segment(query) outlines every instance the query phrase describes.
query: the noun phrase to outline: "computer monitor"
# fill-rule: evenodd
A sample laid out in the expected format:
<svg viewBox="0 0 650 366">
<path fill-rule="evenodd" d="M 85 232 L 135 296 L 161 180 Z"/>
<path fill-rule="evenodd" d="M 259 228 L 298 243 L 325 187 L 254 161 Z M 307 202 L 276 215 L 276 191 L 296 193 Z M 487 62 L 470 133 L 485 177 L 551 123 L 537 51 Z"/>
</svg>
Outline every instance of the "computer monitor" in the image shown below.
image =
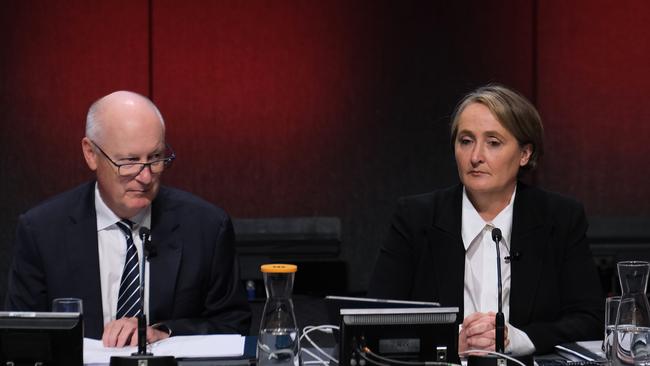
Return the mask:
<svg viewBox="0 0 650 366">
<path fill-rule="evenodd" d="M 83 366 L 83 328 L 82 317 L 80 313 L 19 312 L 0 312 L 0 364 L 4 365 L 11 361 L 16 365 L 28 364 L 33 365 L 39 363 L 56 366 L 60 365 Z"/>
<path fill-rule="evenodd" d="M 393 364 L 392 360 L 406 361 L 458 363 L 458 328 L 456 322 L 459 310 L 457 307 L 447 308 L 440 307 L 435 303 L 410 303 L 392 300 L 376 300 L 360 299 L 356 303 L 353 298 L 346 298 L 344 302 L 326 298 L 329 307 L 336 306 L 342 303 L 347 303 L 349 308 L 339 307 L 340 334 L 339 339 L 339 364 L 343 366 L 356 365 L 370 362 L 374 364 Z M 385 307 L 377 307 L 378 303 Z"/>
</svg>

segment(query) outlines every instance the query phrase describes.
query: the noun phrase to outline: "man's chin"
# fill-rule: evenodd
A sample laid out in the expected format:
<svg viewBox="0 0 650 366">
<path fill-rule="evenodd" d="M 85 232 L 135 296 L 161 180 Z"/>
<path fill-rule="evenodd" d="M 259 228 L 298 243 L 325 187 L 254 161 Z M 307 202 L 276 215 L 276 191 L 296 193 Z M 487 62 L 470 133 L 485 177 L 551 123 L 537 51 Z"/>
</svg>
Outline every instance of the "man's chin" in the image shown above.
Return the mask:
<svg viewBox="0 0 650 366">
<path fill-rule="evenodd" d="M 138 197 L 130 197 L 127 201 L 125 205 L 129 212 L 134 213 L 134 215 L 138 213 L 143 209 L 151 205 L 152 199 L 147 196 L 142 196 Z"/>
</svg>

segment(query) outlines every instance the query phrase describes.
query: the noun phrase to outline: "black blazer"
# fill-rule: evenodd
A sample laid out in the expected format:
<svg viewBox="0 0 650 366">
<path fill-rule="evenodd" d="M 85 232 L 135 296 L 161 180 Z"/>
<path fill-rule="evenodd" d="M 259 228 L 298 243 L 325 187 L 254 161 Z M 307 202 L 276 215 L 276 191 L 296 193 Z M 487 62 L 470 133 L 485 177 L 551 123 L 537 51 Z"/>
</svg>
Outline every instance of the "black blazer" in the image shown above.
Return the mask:
<svg viewBox="0 0 650 366">
<path fill-rule="evenodd" d="M 518 183 L 514 206 L 510 253 L 520 253 L 518 259 L 511 261 L 510 323 L 527 334 L 535 346 L 537 354 L 550 353 L 556 344 L 572 341 L 599 339 L 603 336 L 604 299 L 586 237 L 587 223 L 582 205 L 573 200 Z M 461 236 L 462 206 L 462 184 L 450 188 L 416 196 L 401 198 L 386 241 L 382 247 L 370 284 L 368 295 L 372 297 L 404 299 L 439 302 L 444 306 L 458 306 L 463 317 L 464 265 L 465 251 Z M 484 286 L 497 286 L 491 283 Z"/>
<path fill-rule="evenodd" d="M 234 248 L 234 234 L 230 219 L 224 211 L 191 194 L 162 186 L 152 205 L 152 239 L 158 254 L 150 259 L 149 318 L 151 324 L 163 322 L 177 335 L 221 333 L 247 333 L 250 322 L 250 309 L 239 279 L 239 270 Z M 13 261 L 10 269 L 6 306 L 8 310 L 31 311 L 50 311 L 52 299 L 59 297 L 75 297 L 83 299 L 85 336 L 100 339 L 103 332 L 103 319 L 94 192 L 95 182 L 91 182 L 53 198 L 20 216 L 17 231 Z"/>
</svg>

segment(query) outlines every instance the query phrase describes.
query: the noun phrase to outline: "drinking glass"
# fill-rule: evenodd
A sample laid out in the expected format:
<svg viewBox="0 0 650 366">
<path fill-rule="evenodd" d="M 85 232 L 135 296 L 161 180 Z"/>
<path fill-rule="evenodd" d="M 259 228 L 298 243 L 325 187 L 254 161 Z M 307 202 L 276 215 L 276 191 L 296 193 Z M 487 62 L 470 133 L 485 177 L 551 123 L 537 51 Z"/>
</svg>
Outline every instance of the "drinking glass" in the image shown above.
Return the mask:
<svg viewBox="0 0 650 366">
<path fill-rule="evenodd" d="M 612 296 L 606 298 L 605 303 L 605 332 L 603 341 L 602 345 L 602 349 L 608 361 L 612 361 L 612 357 L 613 339 L 614 335 L 613 334 L 616 323 L 616 319 L 617 313 L 621 298 L 621 296 Z"/>
</svg>

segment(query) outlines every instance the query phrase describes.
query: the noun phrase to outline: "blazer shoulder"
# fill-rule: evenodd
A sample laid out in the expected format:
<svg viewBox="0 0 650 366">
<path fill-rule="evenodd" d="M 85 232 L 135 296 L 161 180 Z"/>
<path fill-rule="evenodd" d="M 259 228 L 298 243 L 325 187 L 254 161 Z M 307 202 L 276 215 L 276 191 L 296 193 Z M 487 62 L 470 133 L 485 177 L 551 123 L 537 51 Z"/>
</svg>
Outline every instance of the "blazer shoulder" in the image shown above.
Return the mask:
<svg viewBox="0 0 650 366">
<path fill-rule="evenodd" d="M 573 197 L 535 187 L 523 185 L 520 190 L 522 194 L 521 198 L 524 200 L 527 205 L 543 205 L 547 210 L 547 214 L 554 215 L 560 212 L 570 210 L 584 211 L 583 204 Z"/>
<path fill-rule="evenodd" d="M 67 191 L 54 196 L 42 202 L 36 206 L 30 209 L 22 215 L 32 223 L 39 222 L 46 223 L 51 222 L 58 222 L 69 217 L 74 217 L 77 213 L 95 209 L 93 200 L 94 192 L 94 181 L 86 183 Z"/>
<path fill-rule="evenodd" d="M 153 203 L 158 209 L 163 210 L 171 209 L 178 210 L 188 215 L 194 219 L 198 217 L 215 217 L 221 220 L 229 219 L 229 215 L 220 207 L 194 194 L 175 188 L 163 186 Z"/>
<path fill-rule="evenodd" d="M 425 193 L 401 197 L 397 200 L 397 215 L 405 216 L 414 221 L 421 221 L 422 224 L 429 225 L 435 221 L 436 216 L 441 215 L 446 215 L 452 212 L 455 212 L 460 209 L 462 197 L 462 184 L 449 187 Z"/>
</svg>

